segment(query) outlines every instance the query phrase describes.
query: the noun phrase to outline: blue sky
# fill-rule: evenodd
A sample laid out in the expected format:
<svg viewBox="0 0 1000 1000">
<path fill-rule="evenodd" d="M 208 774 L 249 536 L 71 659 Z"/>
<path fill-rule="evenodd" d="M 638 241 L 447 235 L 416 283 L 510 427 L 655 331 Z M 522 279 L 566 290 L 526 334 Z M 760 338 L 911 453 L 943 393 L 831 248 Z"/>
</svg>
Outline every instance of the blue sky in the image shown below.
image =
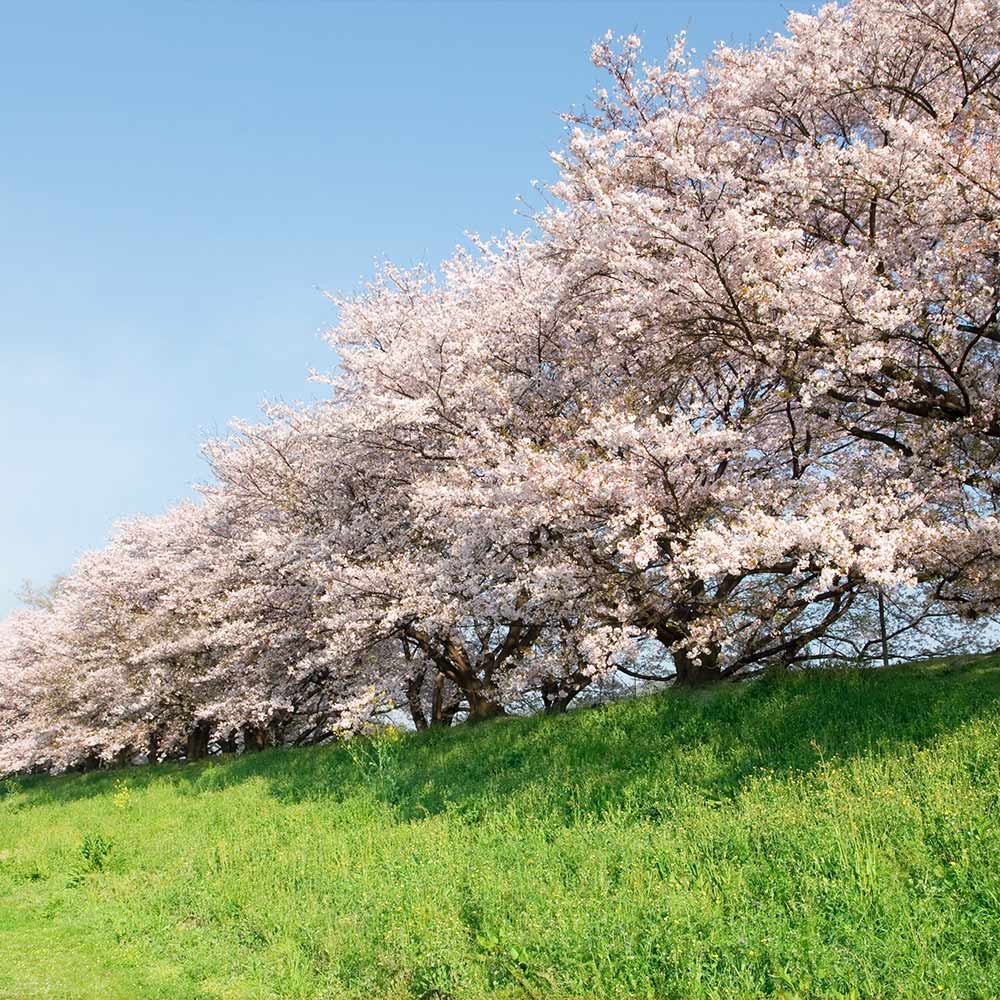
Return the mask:
<svg viewBox="0 0 1000 1000">
<path fill-rule="evenodd" d="M 371 274 L 375 259 L 435 263 L 449 254 L 467 230 L 488 234 L 525 226 L 515 215 L 517 195 L 531 196 L 531 180 L 554 177 L 547 155 L 562 139 L 560 112 L 584 102 L 599 78 L 589 60 L 590 44 L 608 30 L 641 33 L 652 57 L 683 27 L 701 52 L 716 38 L 745 43 L 781 27 L 787 4 L 767 1 L 720 2 L 311 3 L 303 0 L 66 4 L 7 0 L 0 37 L 0 226 L 0 426 L 0 615 L 16 605 L 14 593 L 26 578 L 42 584 L 101 542 L 119 517 L 160 511 L 208 476 L 198 446 L 235 416 L 253 418 L 263 398 L 310 399 L 322 391 L 305 380 L 308 368 L 329 368 L 334 360 L 319 335 L 335 318 L 320 290 L 351 291 Z"/>
</svg>

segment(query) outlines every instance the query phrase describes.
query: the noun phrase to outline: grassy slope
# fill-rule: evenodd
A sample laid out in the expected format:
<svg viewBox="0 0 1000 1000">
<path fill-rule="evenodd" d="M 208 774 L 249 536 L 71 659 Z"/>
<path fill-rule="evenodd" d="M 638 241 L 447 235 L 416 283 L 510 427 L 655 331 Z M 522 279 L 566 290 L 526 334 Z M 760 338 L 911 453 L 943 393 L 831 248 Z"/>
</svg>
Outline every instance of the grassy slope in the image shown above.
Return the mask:
<svg viewBox="0 0 1000 1000">
<path fill-rule="evenodd" d="M 479 727 L 392 741 L 15 783 L 0 799 L 0 997 L 86 1000 L 451 997 L 988 997 L 1000 982 L 1000 660 L 965 666 L 819 675 L 758 683 L 709 695 L 665 694 L 555 719 L 502 720 Z"/>
</svg>

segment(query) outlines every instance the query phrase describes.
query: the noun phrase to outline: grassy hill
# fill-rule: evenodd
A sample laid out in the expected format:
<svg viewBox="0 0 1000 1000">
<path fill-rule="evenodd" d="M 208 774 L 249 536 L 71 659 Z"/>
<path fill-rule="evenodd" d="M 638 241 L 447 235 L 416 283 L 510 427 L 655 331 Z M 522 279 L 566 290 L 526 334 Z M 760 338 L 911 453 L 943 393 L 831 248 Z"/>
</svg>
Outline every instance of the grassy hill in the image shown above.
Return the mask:
<svg viewBox="0 0 1000 1000">
<path fill-rule="evenodd" d="M 499 720 L 476 728 L 207 762 L 6 782 L 0 795 L 0 997 L 111 1000 L 432 998 L 993 997 L 1000 976 L 1000 659 L 878 672 L 834 672 L 763 681 L 708 694 L 667 693 L 557 718 Z"/>
</svg>

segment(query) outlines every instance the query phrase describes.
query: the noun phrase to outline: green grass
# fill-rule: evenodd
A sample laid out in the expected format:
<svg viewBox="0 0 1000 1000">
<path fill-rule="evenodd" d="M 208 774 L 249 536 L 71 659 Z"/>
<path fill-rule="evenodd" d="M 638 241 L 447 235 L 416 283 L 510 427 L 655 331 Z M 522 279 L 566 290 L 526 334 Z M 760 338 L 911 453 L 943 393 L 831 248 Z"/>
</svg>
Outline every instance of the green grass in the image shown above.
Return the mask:
<svg viewBox="0 0 1000 1000">
<path fill-rule="evenodd" d="M 707 694 L 665 694 L 555 718 L 500 720 L 471 729 L 209 762 L 6 782 L 0 800 L 0 997 L 87 1000 L 503 998 L 993 997 L 1000 980 L 1000 659 L 878 672 L 834 672 L 762 681 Z"/>
</svg>

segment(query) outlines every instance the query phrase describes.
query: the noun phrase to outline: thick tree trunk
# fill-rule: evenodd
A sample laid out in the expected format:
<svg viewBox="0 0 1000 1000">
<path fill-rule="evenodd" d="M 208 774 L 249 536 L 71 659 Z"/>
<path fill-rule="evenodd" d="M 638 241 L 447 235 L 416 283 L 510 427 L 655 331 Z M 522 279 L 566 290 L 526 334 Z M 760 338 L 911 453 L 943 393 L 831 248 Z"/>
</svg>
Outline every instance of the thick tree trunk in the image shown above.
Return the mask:
<svg viewBox="0 0 1000 1000">
<path fill-rule="evenodd" d="M 203 719 L 198 721 L 188 733 L 186 745 L 186 758 L 190 761 L 201 759 L 207 757 L 211 732 L 211 722 Z"/>
<path fill-rule="evenodd" d="M 545 714 L 557 714 L 566 712 L 569 706 L 579 693 L 591 683 L 591 679 L 584 670 L 581 662 L 581 667 L 569 675 L 561 678 L 549 677 L 542 681 L 541 688 L 544 710 Z"/>
<path fill-rule="evenodd" d="M 481 687 L 477 690 L 466 691 L 469 708 L 468 722 L 473 723 L 507 714 L 494 688 Z"/>
<path fill-rule="evenodd" d="M 566 712 L 574 696 L 560 697 L 545 701 L 543 706 L 544 714 L 554 715 L 555 714 L 562 714 Z"/>
<path fill-rule="evenodd" d="M 720 651 L 717 646 L 702 653 L 697 662 L 692 658 L 684 647 L 674 649 L 675 645 L 689 637 L 676 625 L 661 624 L 656 627 L 656 636 L 669 652 L 674 662 L 675 670 L 674 687 L 700 687 L 707 686 L 720 682 L 723 678 L 719 662 Z"/>
<path fill-rule="evenodd" d="M 723 678 L 718 662 L 718 654 L 703 654 L 698 663 L 682 652 L 674 652 L 674 659 L 676 674 L 673 686 L 684 687 L 704 687 L 720 682 Z"/>
<path fill-rule="evenodd" d="M 285 737 L 289 727 L 291 719 L 282 712 L 280 716 L 273 716 L 266 727 L 266 747 L 279 747 L 284 745 Z"/>
<path fill-rule="evenodd" d="M 566 712 L 570 704 L 579 692 L 579 688 L 571 687 L 566 691 L 557 681 L 542 681 L 541 690 L 544 714 L 560 714 Z"/>
<path fill-rule="evenodd" d="M 243 727 L 242 731 L 244 744 L 244 752 L 258 752 L 267 748 L 269 744 L 269 731 L 266 726 L 256 725 L 248 725 Z"/>
<path fill-rule="evenodd" d="M 468 708 L 468 721 L 475 722 L 506 714 L 498 690 L 492 680 L 492 674 L 500 663 L 517 656 L 535 640 L 539 631 L 538 626 L 524 627 L 519 621 L 508 625 L 506 637 L 499 648 L 481 656 L 474 662 L 459 636 L 453 634 L 438 638 L 433 638 L 413 628 L 408 635 L 433 662 L 441 675 L 435 691 L 438 706 L 437 715 L 432 715 L 432 719 L 450 725 L 451 718 L 458 710 L 458 705 L 443 705 L 443 685 L 446 678 L 465 696 Z"/>
</svg>

